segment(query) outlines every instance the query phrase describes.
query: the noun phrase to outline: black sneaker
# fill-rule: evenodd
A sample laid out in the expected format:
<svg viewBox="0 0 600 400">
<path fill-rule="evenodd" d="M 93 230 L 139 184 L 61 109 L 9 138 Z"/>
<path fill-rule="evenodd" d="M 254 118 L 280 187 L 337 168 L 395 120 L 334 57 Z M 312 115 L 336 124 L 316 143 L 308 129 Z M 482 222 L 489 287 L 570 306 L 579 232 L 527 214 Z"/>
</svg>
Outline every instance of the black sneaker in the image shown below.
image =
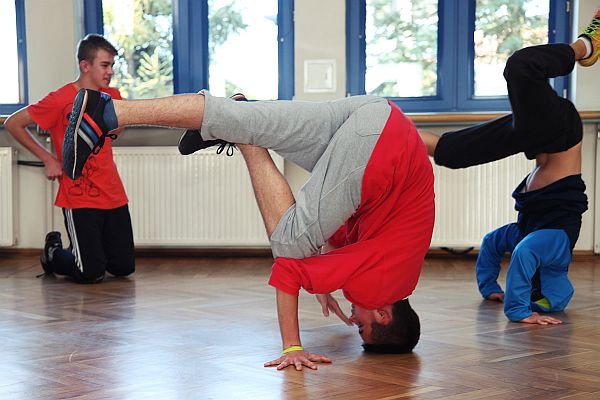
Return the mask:
<svg viewBox="0 0 600 400">
<path fill-rule="evenodd" d="M 54 251 L 62 247 L 62 243 L 61 236 L 60 232 L 52 231 L 47 234 L 45 240 L 45 244 L 43 252 L 40 258 L 41 265 L 45 274 L 52 274 L 54 271 L 51 265 L 52 260 Z"/>
<path fill-rule="evenodd" d="M 116 135 L 107 134 L 118 127 L 116 116 L 111 96 L 101 92 L 82 88 L 76 95 L 65 134 L 62 151 L 63 168 L 67 176 L 72 179 L 78 179 L 81 175 L 85 162 L 91 154 L 97 154 L 102 147 L 107 136 L 114 139 Z"/>
<path fill-rule="evenodd" d="M 218 145 L 217 154 L 221 154 L 227 146 L 226 154 L 232 157 L 235 145 L 226 141 L 220 139 L 212 140 L 203 140 L 199 130 L 186 130 L 181 137 L 178 144 L 178 147 L 180 154 L 185 155 L 191 154 L 199 150 Z M 248 101 L 244 95 L 240 93 L 238 93 L 231 96 L 231 98 L 237 101 Z"/>
</svg>

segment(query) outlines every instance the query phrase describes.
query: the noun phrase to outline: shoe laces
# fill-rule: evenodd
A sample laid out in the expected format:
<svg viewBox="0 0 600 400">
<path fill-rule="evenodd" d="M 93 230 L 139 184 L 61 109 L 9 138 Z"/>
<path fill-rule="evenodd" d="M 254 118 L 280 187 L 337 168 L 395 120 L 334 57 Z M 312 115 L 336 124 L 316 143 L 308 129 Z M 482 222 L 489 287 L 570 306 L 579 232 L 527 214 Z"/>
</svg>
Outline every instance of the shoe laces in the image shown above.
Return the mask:
<svg viewBox="0 0 600 400">
<path fill-rule="evenodd" d="M 105 141 L 107 137 L 113 140 L 117 139 L 117 135 L 113 133 L 107 133 L 101 137 L 96 145 L 92 151 L 92 154 L 97 155 L 100 151 L 103 146 Z"/>
<path fill-rule="evenodd" d="M 234 154 L 235 145 L 231 143 L 227 142 L 222 142 L 217 149 L 216 154 L 220 154 L 219 155 L 224 151 L 225 147 L 227 147 L 227 149 L 225 153 L 228 156 L 233 156 Z"/>
</svg>

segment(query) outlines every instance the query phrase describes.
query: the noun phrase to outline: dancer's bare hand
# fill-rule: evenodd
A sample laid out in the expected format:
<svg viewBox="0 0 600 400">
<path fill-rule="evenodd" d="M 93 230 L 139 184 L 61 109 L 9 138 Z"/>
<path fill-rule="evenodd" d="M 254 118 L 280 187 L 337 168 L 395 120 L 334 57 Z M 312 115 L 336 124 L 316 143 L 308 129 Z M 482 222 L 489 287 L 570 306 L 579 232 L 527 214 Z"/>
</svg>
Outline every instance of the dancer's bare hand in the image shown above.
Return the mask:
<svg viewBox="0 0 600 400">
<path fill-rule="evenodd" d="M 317 301 L 321 304 L 323 315 L 327 317 L 329 316 L 329 311 L 331 311 L 341 319 L 345 323 L 350 326 L 352 323 L 342 310 L 337 301 L 331 294 L 315 294 Z"/>
<path fill-rule="evenodd" d="M 294 351 L 289 353 L 285 354 L 278 358 L 264 364 L 264 367 L 269 367 L 276 366 L 277 370 L 281 370 L 291 365 L 294 366 L 297 371 L 301 371 L 304 366 L 317 371 L 317 365 L 314 363 L 332 363 L 331 359 L 323 355 L 310 353 L 303 351 Z"/>
<path fill-rule="evenodd" d="M 543 315 L 536 313 L 538 312 L 533 312 L 530 316 L 519 321 L 519 322 L 526 323 L 544 325 L 555 325 L 562 324 L 562 321 L 556 318 L 547 315 Z"/>
</svg>

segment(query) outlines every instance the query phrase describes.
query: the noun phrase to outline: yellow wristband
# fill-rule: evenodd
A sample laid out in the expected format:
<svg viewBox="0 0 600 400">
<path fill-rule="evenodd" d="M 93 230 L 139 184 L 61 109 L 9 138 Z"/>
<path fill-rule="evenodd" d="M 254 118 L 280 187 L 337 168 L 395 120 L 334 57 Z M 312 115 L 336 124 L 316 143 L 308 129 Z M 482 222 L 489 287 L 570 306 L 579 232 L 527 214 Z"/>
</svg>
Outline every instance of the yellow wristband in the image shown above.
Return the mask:
<svg viewBox="0 0 600 400">
<path fill-rule="evenodd" d="M 298 345 L 293 345 L 283 350 L 283 354 L 287 354 L 294 351 L 302 351 L 304 350 L 302 346 Z"/>
</svg>

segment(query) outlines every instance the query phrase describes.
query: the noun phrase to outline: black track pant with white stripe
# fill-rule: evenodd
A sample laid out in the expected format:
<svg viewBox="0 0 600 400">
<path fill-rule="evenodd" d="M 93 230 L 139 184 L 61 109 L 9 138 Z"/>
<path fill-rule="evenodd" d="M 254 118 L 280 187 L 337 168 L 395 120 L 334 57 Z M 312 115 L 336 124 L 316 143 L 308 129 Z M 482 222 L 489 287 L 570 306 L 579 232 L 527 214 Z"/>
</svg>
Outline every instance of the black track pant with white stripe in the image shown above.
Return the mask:
<svg viewBox="0 0 600 400">
<path fill-rule="evenodd" d="M 125 205 L 116 209 L 106 210 L 85 208 L 81 209 L 63 209 L 67 231 L 69 236 L 70 248 L 60 249 L 54 252 L 53 259 L 51 266 L 56 274 L 71 277 L 74 281 L 82 283 L 92 283 L 101 281 L 107 272 L 115 276 L 126 276 L 134 272 L 135 266 L 133 235 L 128 207 Z"/>
<path fill-rule="evenodd" d="M 498 160 L 523 151 L 530 160 L 540 153 L 555 153 L 565 151 L 581 141 L 583 132 L 580 116 L 575 107 L 569 100 L 559 97 L 550 85 L 548 79 L 568 75 L 573 69 L 576 61 L 574 51 L 568 44 L 556 43 L 524 48 L 514 53 L 508 60 L 504 72 L 513 113 L 486 123 L 447 133 L 441 136 L 436 148 L 434 156 L 436 164 L 452 168 L 463 168 Z"/>
</svg>

